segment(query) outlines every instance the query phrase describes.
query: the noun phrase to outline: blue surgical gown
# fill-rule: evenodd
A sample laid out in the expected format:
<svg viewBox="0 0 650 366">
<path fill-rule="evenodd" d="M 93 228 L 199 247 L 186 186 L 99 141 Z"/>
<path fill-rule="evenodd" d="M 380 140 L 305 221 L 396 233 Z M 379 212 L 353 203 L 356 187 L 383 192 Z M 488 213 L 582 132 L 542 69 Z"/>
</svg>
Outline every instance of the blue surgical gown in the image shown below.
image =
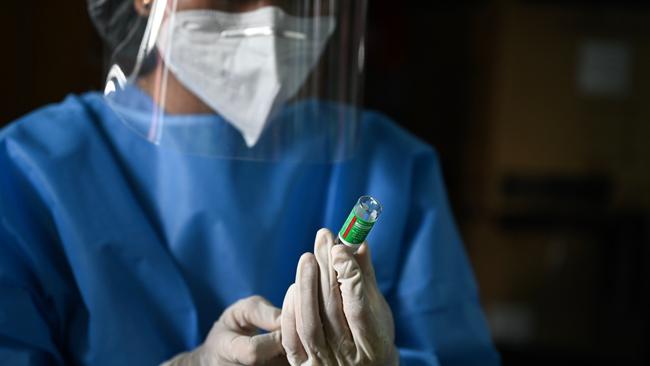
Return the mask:
<svg viewBox="0 0 650 366">
<path fill-rule="evenodd" d="M 321 226 L 337 231 L 359 196 L 369 193 L 382 201 L 385 212 L 369 237 L 378 284 L 393 310 L 402 365 L 495 365 L 499 363 L 480 305 L 475 282 L 447 201 L 438 159 L 433 149 L 378 113 L 363 112 L 359 155 L 348 161 L 325 164 L 301 164 L 295 161 L 263 162 L 207 158 L 159 148 L 131 132 L 99 93 L 87 93 L 41 109 L 18 120 L 0 132 L 0 365 L 154 365 L 200 344 L 224 308 L 241 298 L 258 293 L 280 307 L 287 288 L 294 280 L 296 264 L 301 254 L 312 250 L 315 233 Z M 133 99 L 147 99 L 143 92 L 134 92 Z"/>
</svg>

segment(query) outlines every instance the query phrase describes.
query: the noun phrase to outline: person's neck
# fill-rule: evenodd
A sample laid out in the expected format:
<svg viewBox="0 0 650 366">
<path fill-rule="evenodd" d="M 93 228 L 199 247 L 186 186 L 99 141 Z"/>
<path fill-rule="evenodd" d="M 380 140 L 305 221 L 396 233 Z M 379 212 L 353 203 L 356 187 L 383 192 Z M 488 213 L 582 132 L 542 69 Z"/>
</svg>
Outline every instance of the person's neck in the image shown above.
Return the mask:
<svg viewBox="0 0 650 366">
<path fill-rule="evenodd" d="M 206 114 L 215 113 L 212 109 L 181 84 L 175 76 L 170 70 L 166 70 L 163 63 L 160 61 L 153 71 L 147 75 L 142 77 L 138 81 L 138 86 L 145 92 L 150 95 L 154 102 L 158 105 L 164 106 L 165 112 L 171 114 Z"/>
</svg>

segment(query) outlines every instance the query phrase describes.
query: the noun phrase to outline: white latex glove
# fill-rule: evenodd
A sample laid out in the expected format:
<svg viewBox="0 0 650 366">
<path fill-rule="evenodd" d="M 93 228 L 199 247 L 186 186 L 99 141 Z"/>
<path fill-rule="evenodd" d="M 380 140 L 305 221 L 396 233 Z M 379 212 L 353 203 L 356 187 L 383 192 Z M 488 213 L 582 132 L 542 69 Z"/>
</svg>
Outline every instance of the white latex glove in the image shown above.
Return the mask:
<svg viewBox="0 0 650 366">
<path fill-rule="evenodd" d="M 253 296 L 248 298 L 240 300 L 226 309 L 212 328 L 203 344 L 190 352 L 183 353 L 162 364 L 162 366 L 199 366 L 244 365 L 275 364 L 287 364 L 281 344 L 280 321 L 280 310 L 260 296 Z M 271 333 L 258 334 L 258 329 L 269 331 Z"/>
<path fill-rule="evenodd" d="M 285 297 L 282 312 L 282 344 L 287 354 L 288 361 L 293 365 L 398 365 L 398 353 L 394 343 L 394 325 L 391 310 L 377 287 L 367 242 L 363 244 L 355 255 L 349 253 L 344 245 L 334 245 L 334 238 L 330 230 L 322 229 L 316 235 L 314 254 L 306 253 L 301 257 L 297 269 L 296 282 L 290 286 Z"/>
</svg>

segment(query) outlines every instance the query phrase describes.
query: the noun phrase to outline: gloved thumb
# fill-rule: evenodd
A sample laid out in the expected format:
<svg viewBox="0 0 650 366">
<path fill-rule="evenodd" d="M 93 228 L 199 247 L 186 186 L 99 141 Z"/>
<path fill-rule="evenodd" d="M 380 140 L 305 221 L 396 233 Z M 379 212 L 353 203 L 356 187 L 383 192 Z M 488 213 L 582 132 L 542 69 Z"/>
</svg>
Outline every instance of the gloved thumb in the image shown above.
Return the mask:
<svg viewBox="0 0 650 366">
<path fill-rule="evenodd" d="M 360 267 L 364 277 L 366 278 L 369 285 L 376 283 L 375 274 L 370 252 L 370 248 L 367 242 L 364 241 L 357 251 L 354 257 L 357 261 Z"/>
<path fill-rule="evenodd" d="M 340 285 L 341 295 L 345 315 L 349 322 L 353 322 L 360 319 L 367 299 L 366 294 L 364 276 L 360 266 L 353 254 L 348 251 L 344 245 L 336 245 L 331 249 L 332 261 L 332 265 L 337 275 L 337 279 Z"/>
<path fill-rule="evenodd" d="M 258 328 L 268 331 L 280 330 L 280 318 L 281 310 L 275 307 L 267 300 L 260 296 L 252 296 L 239 301 L 227 309 L 223 316 L 225 325 L 232 330 L 236 330 L 254 333 Z"/>
<path fill-rule="evenodd" d="M 274 358 L 283 353 L 283 349 L 281 341 L 281 332 L 279 330 L 269 333 L 261 334 L 250 337 L 243 336 L 232 339 L 230 346 L 233 357 L 235 362 L 244 365 L 254 365 L 263 363 Z"/>
</svg>

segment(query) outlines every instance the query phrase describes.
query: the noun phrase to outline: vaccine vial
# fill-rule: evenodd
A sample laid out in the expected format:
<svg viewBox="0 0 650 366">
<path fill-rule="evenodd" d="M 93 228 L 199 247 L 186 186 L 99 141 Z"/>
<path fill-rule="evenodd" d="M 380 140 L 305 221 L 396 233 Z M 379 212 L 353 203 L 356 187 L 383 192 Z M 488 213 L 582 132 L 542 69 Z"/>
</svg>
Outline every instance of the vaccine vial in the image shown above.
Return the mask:
<svg viewBox="0 0 650 366">
<path fill-rule="evenodd" d="M 337 237 L 336 244 L 342 244 L 347 246 L 352 252 L 356 252 L 359 247 L 364 241 L 380 215 L 382 210 L 382 205 L 373 197 L 366 195 L 359 198 L 339 232 Z"/>
</svg>

